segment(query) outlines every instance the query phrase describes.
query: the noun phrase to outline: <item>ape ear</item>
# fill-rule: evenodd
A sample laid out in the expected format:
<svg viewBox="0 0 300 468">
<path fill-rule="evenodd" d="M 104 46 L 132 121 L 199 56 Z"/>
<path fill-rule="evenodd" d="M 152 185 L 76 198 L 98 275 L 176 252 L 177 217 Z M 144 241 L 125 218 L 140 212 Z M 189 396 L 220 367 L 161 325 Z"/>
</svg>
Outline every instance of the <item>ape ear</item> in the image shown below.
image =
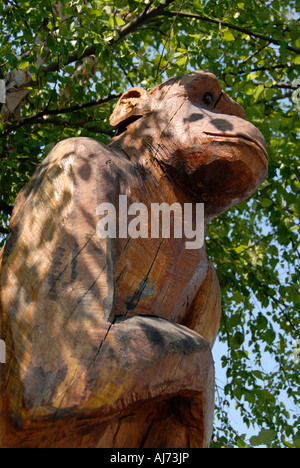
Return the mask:
<svg viewBox="0 0 300 468">
<path fill-rule="evenodd" d="M 138 87 L 134 87 L 124 93 L 119 100 L 116 107 L 114 111 L 110 117 L 110 125 L 119 127 L 127 121 L 129 121 L 133 117 L 141 117 L 150 111 L 150 99 L 145 89 Z"/>
</svg>

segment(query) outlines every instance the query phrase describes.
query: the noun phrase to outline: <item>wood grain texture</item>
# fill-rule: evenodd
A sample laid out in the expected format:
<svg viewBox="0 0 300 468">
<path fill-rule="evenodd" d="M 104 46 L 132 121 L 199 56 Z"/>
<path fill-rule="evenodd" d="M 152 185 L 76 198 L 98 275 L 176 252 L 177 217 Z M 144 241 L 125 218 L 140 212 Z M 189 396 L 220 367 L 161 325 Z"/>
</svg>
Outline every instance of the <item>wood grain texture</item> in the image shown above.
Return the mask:
<svg viewBox="0 0 300 468">
<path fill-rule="evenodd" d="M 213 217 L 251 195 L 267 176 L 267 156 L 263 137 L 257 129 L 244 119 L 244 111 L 222 91 L 216 78 L 209 73 L 197 72 L 181 78 L 171 79 L 147 93 L 139 88 L 128 91 L 121 98 L 110 122 L 119 127 L 120 134 L 107 146 L 88 138 L 74 138 L 59 143 L 43 162 L 30 182 L 17 197 L 10 224 L 11 231 L 1 255 L 0 294 L 1 339 L 6 340 L 7 362 L 0 368 L 0 447 L 143 447 L 172 448 L 207 447 L 211 436 L 214 407 L 214 368 L 211 350 L 217 335 L 221 313 L 220 288 L 214 268 L 207 256 L 204 244 L 200 250 L 185 249 L 186 238 L 100 238 L 97 234 L 97 207 L 102 203 L 112 203 L 120 215 L 119 196 L 126 195 L 129 204 L 142 203 L 150 209 L 153 203 L 205 203 L 205 228 Z M 213 97 L 210 106 L 205 105 L 207 92 Z"/>
</svg>

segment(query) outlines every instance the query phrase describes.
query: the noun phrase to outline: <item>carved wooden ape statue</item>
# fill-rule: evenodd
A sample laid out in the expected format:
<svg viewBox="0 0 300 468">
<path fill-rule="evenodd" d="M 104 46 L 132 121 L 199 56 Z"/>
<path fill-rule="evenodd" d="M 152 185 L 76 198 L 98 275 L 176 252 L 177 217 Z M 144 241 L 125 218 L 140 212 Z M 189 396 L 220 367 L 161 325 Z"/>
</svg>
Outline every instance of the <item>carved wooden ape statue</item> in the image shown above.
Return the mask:
<svg viewBox="0 0 300 468">
<path fill-rule="evenodd" d="M 107 146 L 88 138 L 74 138 L 59 143 L 43 162 L 30 182 L 18 196 L 11 220 L 11 232 L 2 253 L 1 284 L 1 338 L 6 342 L 6 365 L 2 364 L 1 435 L 1 447 L 140 447 L 171 448 L 206 447 L 211 437 L 214 406 L 214 370 L 211 352 L 218 330 L 221 311 L 219 284 L 212 264 L 207 257 L 205 245 L 200 249 L 186 249 L 186 238 L 112 238 L 99 238 L 96 228 L 100 218 L 97 208 L 101 203 L 111 203 L 119 209 L 119 195 L 127 196 L 128 206 L 138 201 L 150 208 L 152 203 L 205 203 L 205 226 L 210 219 L 250 196 L 266 178 L 268 158 L 264 138 L 254 126 L 246 121 L 243 109 L 225 94 L 214 75 L 200 71 L 167 81 L 148 92 L 140 88 L 131 89 L 122 96 L 111 118 L 111 125 L 120 127 L 119 135 Z"/>
</svg>

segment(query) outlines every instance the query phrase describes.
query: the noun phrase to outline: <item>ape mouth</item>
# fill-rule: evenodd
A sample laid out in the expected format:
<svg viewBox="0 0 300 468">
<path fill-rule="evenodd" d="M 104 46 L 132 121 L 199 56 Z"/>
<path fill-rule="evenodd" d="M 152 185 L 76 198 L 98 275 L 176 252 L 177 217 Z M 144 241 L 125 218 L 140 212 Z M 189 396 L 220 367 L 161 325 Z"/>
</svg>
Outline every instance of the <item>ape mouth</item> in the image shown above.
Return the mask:
<svg viewBox="0 0 300 468">
<path fill-rule="evenodd" d="M 265 163 L 268 163 L 269 157 L 269 156 L 266 149 L 263 144 L 256 139 L 249 136 L 243 133 L 240 134 L 236 133 L 225 133 L 222 135 L 218 133 L 208 132 L 210 131 L 204 131 L 205 134 L 219 138 L 223 138 L 226 137 L 243 141 L 247 144 L 250 142 L 256 146 L 260 149 L 260 154 L 262 153 L 263 158 Z"/>
</svg>

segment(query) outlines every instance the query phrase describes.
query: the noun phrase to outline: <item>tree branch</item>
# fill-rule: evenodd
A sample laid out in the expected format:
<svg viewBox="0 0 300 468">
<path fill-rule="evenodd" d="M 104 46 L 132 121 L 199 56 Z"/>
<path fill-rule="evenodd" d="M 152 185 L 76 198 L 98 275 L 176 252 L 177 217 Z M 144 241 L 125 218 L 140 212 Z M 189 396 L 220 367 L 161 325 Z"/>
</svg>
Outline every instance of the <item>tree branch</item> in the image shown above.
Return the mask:
<svg viewBox="0 0 300 468">
<path fill-rule="evenodd" d="M 97 133 L 99 133 L 113 137 L 115 134 L 115 130 L 104 129 L 97 126 L 97 124 L 91 125 L 90 124 L 86 125 L 87 124 L 86 122 L 81 124 L 79 123 L 70 123 L 69 121 L 61 119 L 53 118 L 48 118 L 46 119 L 40 119 L 39 121 L 35 122 L 35 125 L 40 125 L 50 123 L 56 126 L 61 126 L 71 128 L 82 128 L 90 132 Z"/>
<path fill-rule="evenodd" d="M 291 98 L 293 94 L 292 91 L 281 96 L 275 96 L 271 98 L 267 103 L 266 101 L 266 105 L 268 105 L 273 102 L 277 101 Z M 257 104 L 262 103 L 260 102 L 265 102 L 265 100 L 259 100 L 258 102 L 257 100 Z"/>
<path fill-rule="evenodd" d="M 4 228 L 0 226 L 0 234 L 2 234 L 6 235 L 10 233 L 10 230 L 8 228 Z"/>
<path fill-rule="evenodd" d="M 88 103 L 81 104 L 60 109 L 46 110 L 40 112 L 33 116 L 16 123 L 9 126 L 6 125 L 2 133 L 3 137 L 7 135 L 21 127 L 27 125 L 41 123 L 42 119 L 48 116 L 54 115 L 58 115 L 70 113 L 95 106 L 100 106 L 111 100 L 118 99 L 122 94 L 111 94 L 105 98 L 88 102 Z"/>
<path fill-rule="evenodd" d="M 9 205 L 5 202 L 4 201 L 0 201 L 0 210 L 5 212 L 6 214 L 11 215 L 13 208 L 13 207 Z"/>
<path fill-rule="evenodd" d="M 296 90 L 298 88 L 297 86 L 292 84 L 293 83 L 289 83 L 277 82 L 279 83 L 275 83 L 270 87 L 274 87 L 280 89 L 289 89 Z M 258 85 L 264 83 L 257 83 Z"/>
<path fill-rule="evenodd" d="M 266 41 L 279 46 L 286 41 L 280 41 L 276 39 L 269 37 L 246 28 L 242 27 L 217 19 L 197 14 L 190 13 L 186 12 L 170 11 L 165 11 L 163 16 L 172 16 L 170 17 L 176 16 L 208 22 L 227 27 L 229 28 L 259 39 Z M 300 55 L 300 49 L 287 45 L 286 46 L 287 49 L 295 53 Z"/>
<path fill-rule="evenodd" d="M 242 63 L 244 64 L 248 61 L 251 60 L 257 55 L 270 45 L 270 42 L 268 42 L 261 47 L 251 54 L 245 59 L 244 59 Z"/>
</svg>

